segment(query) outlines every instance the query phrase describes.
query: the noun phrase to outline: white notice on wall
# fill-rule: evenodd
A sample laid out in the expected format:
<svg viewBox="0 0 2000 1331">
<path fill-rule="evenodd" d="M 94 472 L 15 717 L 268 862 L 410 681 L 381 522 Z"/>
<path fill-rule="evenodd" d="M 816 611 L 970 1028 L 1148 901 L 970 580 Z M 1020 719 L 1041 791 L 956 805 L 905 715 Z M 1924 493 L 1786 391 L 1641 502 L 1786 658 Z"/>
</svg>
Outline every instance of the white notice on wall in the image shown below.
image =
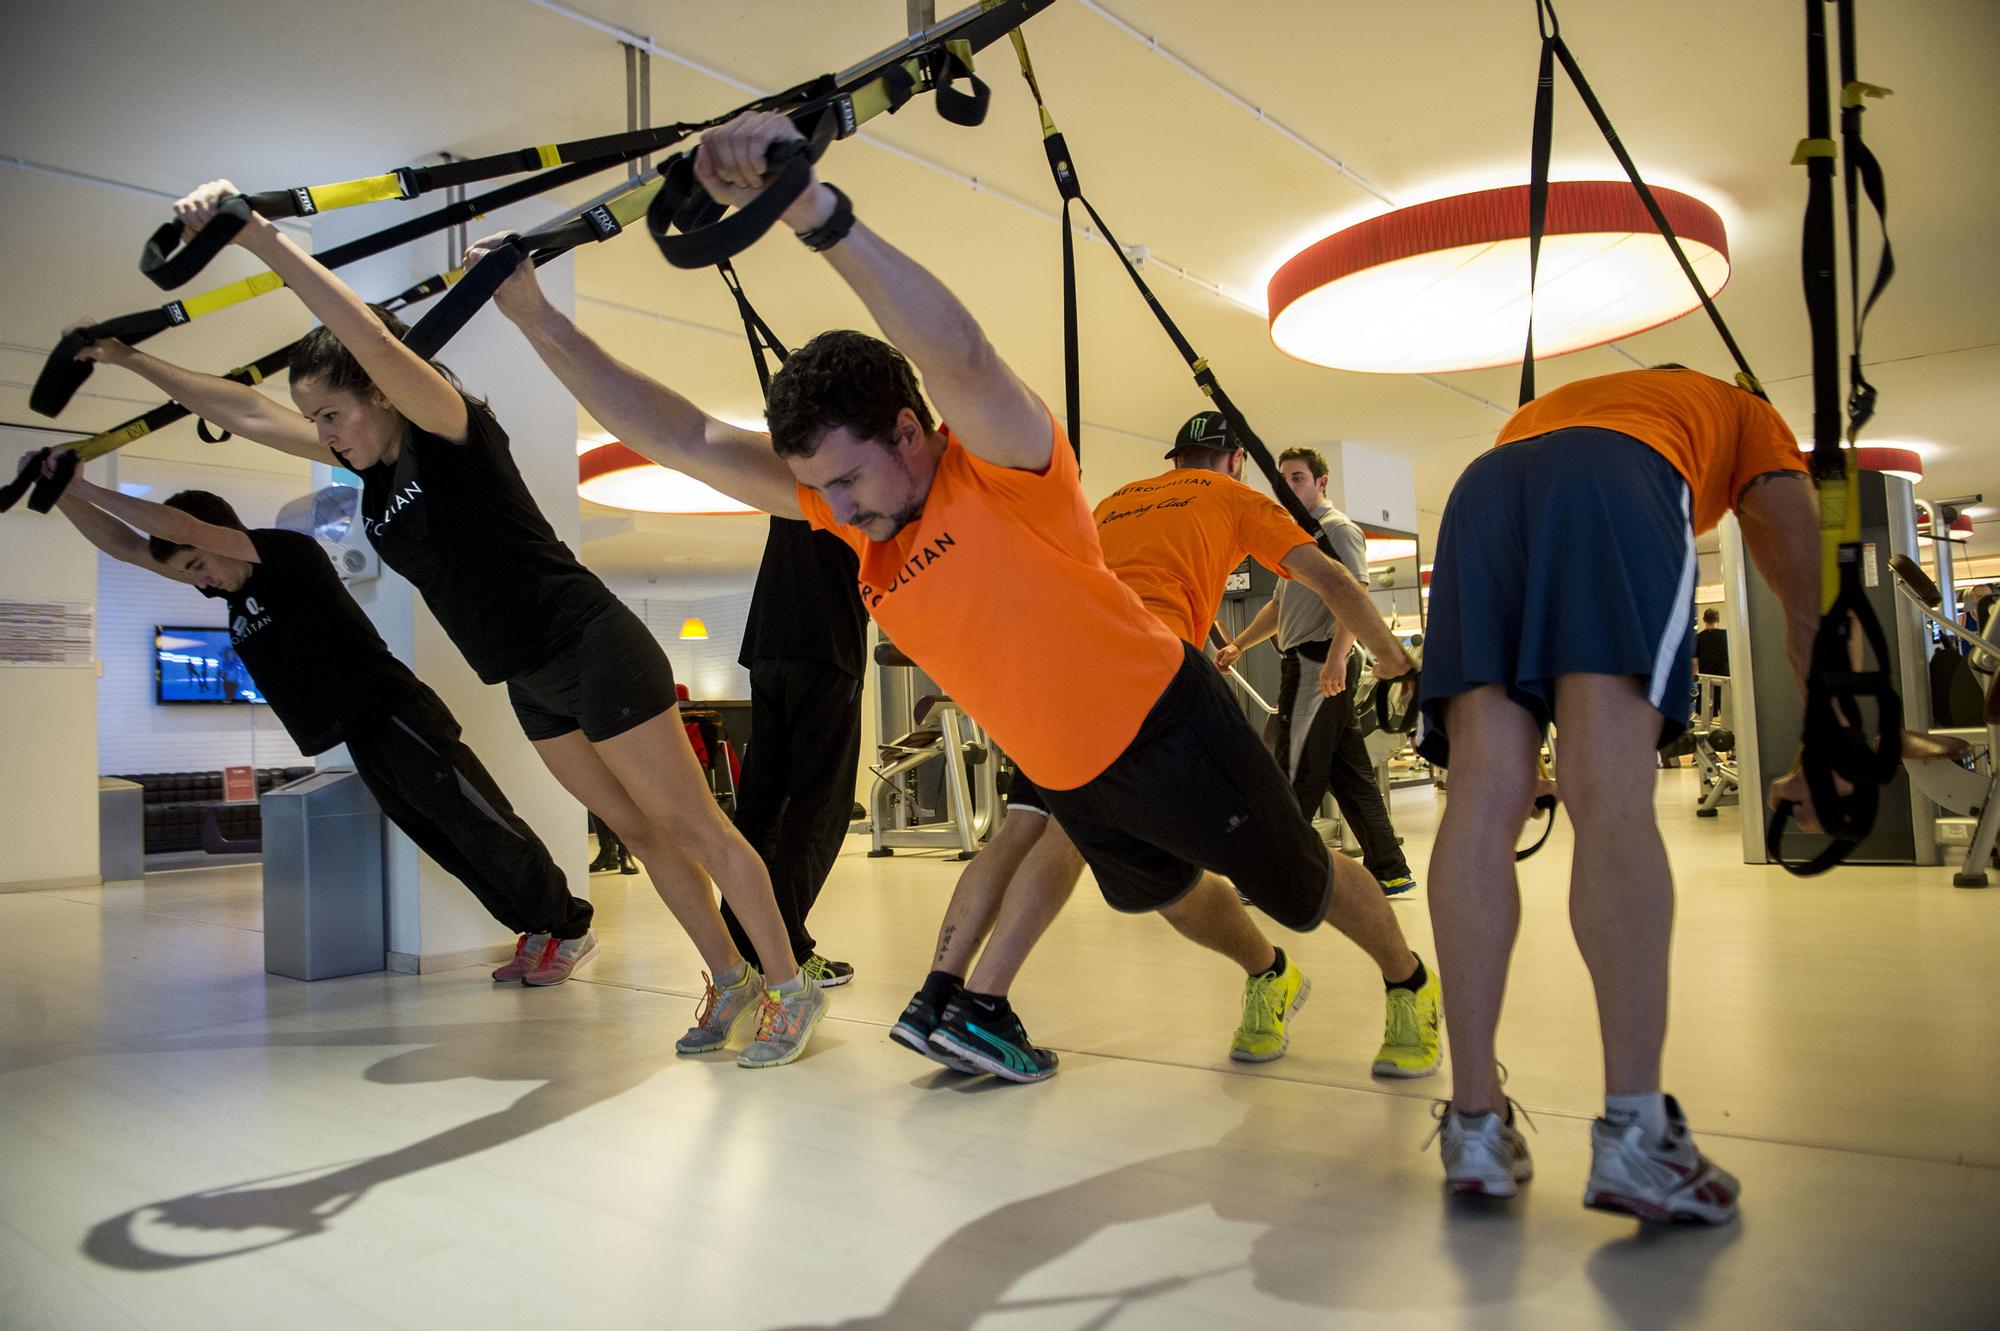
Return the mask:
<svg viewBox="0 0 2000 1331">
<path fill-rule="evenodd" d="M 0 599 L 0 665 L 40 667 L 89 667 L 94 657 L 94 606 L 88 601 Z"/>
<path fill-rule="evenodd" d="M 1879 572 L 1877 558 L 1877 548 L 1875 543 L 1869 542 L 1862 545 L 1862 563 L 1863 585 L 1867 588 L 1876 588 L 1879 584 Z"/>
</svg>

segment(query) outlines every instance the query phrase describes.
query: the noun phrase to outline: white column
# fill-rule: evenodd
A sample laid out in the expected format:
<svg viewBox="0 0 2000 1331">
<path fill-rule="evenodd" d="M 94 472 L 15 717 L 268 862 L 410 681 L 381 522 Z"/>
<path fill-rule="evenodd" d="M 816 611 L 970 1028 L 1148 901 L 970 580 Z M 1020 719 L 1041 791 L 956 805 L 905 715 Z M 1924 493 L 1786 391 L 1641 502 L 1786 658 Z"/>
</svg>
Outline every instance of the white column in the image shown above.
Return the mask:
<svg viewBox="0 0 2000 1331">
<path fill-rule="evenodd" d="M 96 661 L 74 665 L 17 664 L 0 658 L 0 730 L 8 760 L 0 764 L 0 891 L 46 886 L 70 886 L 99 883 Z M 0 520 L 0 617 L 61 602 L 76 604 L 95 620 L 97 552 L 60 514 L 36 515 L 27 511 L 24 502 Z M 0 427 L 0 450 L 10 480 L 20 453 L 64 437 Z M 98 480 L 99 463 L 87 473 Z"/>
<path fill-rule="evenodd" d="M 443 698 L 463 727 L 463 741 L 477 753 L 518 812 L 541 836 L 578 896 L 588 894 L 586 823 L 583 808 L 560 787 L 519 729 L 502 686 L 482 686 L 408 582 L 386 569 L 380 578 L 354 587 L 357 597 L 394 652 Z M 511 325 L 489 306 L 437 358 L 459 375 L 470 394 L 488 401 L 509 435 L 518 468 L 558 536 L 575 549 L 579 542 L 575 404 Z M 388 847 L 389 947 L 396 968 L 440 969 L 494 954 L 513 941 L 465 888 L 397 832 Z M 442 237 L 342 270 L 342 275 L 367 299 L 387 297 L 447 265 Z M 315 244 L 320 250 L 388 224 L 393 204 L 326 214 L 315 225 Z M 546 200 L 517 206 L 474 224 L 483 230 L 524 229 L 547 220 L 556 207 Z M 552 302 L 568 313 L 574 306 L 573 261 L 563 259 L 541 270 L 541 283 Z"/>
</svg>

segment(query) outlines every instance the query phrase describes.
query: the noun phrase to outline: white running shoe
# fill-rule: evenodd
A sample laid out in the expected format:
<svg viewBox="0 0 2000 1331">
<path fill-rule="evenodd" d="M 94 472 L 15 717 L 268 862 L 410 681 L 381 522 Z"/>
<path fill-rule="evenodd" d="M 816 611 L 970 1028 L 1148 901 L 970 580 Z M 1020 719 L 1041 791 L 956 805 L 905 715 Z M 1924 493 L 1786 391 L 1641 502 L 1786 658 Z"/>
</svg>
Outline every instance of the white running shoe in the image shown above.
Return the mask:
<svg viewBox="0 0 2000 1331">
<path fill-rule="evenodd" d="M 1440 1151 L 1445 1171 L 1445 1189 L 1450 1194 L 1476 1194 L 1502 1198 L 1516 1196 L 1519 1184 L 1532 1178 L 1533 1168 L 1525 1138 L 1499 1114 L 1491 1111 L 1476 1115 L 1463 1115 L 1451 1110 L 1448 1102 L 1440 1101 L 1436 1111 L 1438 1125 L 1431 1139 L 1441 1139 Z"/>
<path fill-rule="evenodd" d="M 1585 1207 L 1633 1216 L 1660 1224 L 1683 1220 L 1722 1225 L 1736 1217 L 1740 1188 L 1737 1178 L 1713 1164 L 1695 1146 L 1678 1102 L 1669 1095 L 1664 1097 L 1669 1129 L 1665 1140 L 1654 1140 L 1643 1123 L 1615 1126 L 1601 1117 L 1592 1126 L 1592 1167 L 1583 1198 Z"/>
</svg>

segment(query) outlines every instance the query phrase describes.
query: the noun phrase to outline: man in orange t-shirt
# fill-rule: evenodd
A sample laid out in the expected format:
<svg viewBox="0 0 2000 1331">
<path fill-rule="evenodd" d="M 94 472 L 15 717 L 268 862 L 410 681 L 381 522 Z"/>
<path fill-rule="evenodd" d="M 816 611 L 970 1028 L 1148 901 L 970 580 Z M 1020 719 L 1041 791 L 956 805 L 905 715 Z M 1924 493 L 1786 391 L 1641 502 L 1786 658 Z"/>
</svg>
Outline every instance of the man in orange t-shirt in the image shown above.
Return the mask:
<svg viewBox="0 0 2000 1331">
<path fill-rule="evenodd" d="M 1802 689 L 1820 605 L 1815 501 L 1793 436 L 1769 403 L 1728 383 L 1676 366 L 1583 379 L 1524 405 L 1455 485 L 1442 520 L 1429 613 L 1418 752 L 1451 770 L 1451 788 L 1431 861 L 1431 907 L 1439 961 L 1453 978 L 1446 1002 L 1455 1086 L 1441 1130 L 1448 1189 L 1508 1196 L 1533 1172 L 1497 1075 L 1493 1044 L 1519 910 L 1512 853 L 1533 795 L 1541 733 L 1552 721 L 1562 732 L 1558 780 L 1575 829 L 1570 916 L 1596 991 L 1605 1062 L 1606 1112 L 1595 1124 L 1586 1205 L 1661 1220 L 1726 1221 L 1735 1215 L 1738 1183 L 1696 1150 L 1677 1102 L 1660 1090 L 1674 888 L 1654 809 L 1657 747 L 1687 727 L 1690 710 L 1695 539 L 1734 509 L 1751 556 L 1786 608 L 1790 657 Z M 1796 773 L 1780 789 L 1796 799 Z"/>
<path fill-rule="evenodd" d="M 1296 577 L 1328 602 L 1352 608 L 1357 579 L 1325 556 L 1277 502 L 1239 482 L 1245 460 L 1219 415 L 1206 411 L 1184 423 L 1167 455 L 1173 470 L 1122 486 L 1093 510 L 1105 563 L 1157 618 L 1196 650 L 1216 613 L 1229 573 L 1249 554 L 1284 579 Z M 1053 802 L 1024 771 L 1017 772 L 1008 793 L 1008 816 L 999 838 L 961 877 L 941 924 L 933 969 L 891 1032 L 894 1039 L 949 1066 L 1029 1080 L 936 1016 L 957 986 L 977 995 L 1005 996 L 1033 947 L 1069 897 L 1084 863 L 1066 831 L 1075 817 L 1048 818 Z M 1377 961 L 1387 990 L 1385 1036 L 1372 1066 L 1376 1076 L 1417 1077 L 1433 1074 L 1440 1060 L 1438 980 L 1408 946 L 1378 881 L 1346 856 L 1334 856 L 1333 900 L 1326 918 Z M 1182 935 L 1231 957 L 1247 958 L 1243 1017 L 1229 1050 L 1236 1061 L 1261 1062 L 1281 1057 L 1288 1043 L 1287 1021 L 1306 1000 L 1310 984 L 1282 948 L 1271 948 L 1231 894 L 1208 880 L 1162 912 Z M 1283 836 L 1267 843 L 1276 858 L 1264 865 L 1239 861 L 1255 878 L 1283 875 L 1293 840 Z M 1401 649 L 1372 612 L 1361 629 L 1375 650 Z M 1345 687 L 1345 673 L 1327 670 L 1322 687 Z M 1078 840 L 1094 834 L 1086 822 Z"/>
<path fill-rule="evenodd" d="M 970 314 L 934 277 L 856 220 L 845 194 L 813 180 L 781 219 L 855 290 L 888 340 L 845 331 L 823 333 L 791 356 L 770 387 L 770 438 L 710 418 L 681 396 L 611 358 L 542 297 L 526 264 L 496 294 L 499 306 L 592 416 L 629 446 L 776 516 L 803 516 L 856 549 L 862 602 L 890 637 L 984 727 L 1045 792 L 1113 905 L 1130 911 L 1171 909 L 1226 893 L 1225 876 L 1283 925 L 1315 929 L 1337 903 L 1328 852 L 1291 803 L 1283 777 L 1241 717 L 1215 670 L 1161 624 L 1104 565 L 1072 452 L 1042 401 L 1001 360 Z M 705 135 L 694 160 L 697 179 L 716 200 L 740 207 L 768 187 L 767 149 L 802 136 L 783 115 L 750 112 Z M 952 1001 L 944 1022 L 985 1043 L 1005 1069 L 1030 1079 L 1054 1068 L 1054 1055 L 1032 1047 L 1003 996 L 967 993 Z M 935 423 L 899 346 L 907 349 L 952 428 Z M 1346 585 L 1343 615 L 1371 616 L 1365 590 Z M 1392 650 L 1376 668 L 1386 678 L 1408 671 L 1408 659 Z M 1270 958 L 1231 955 L 1250 971 Z M 1384 969 L 1412 963 L 1384 955 Z"/>
</svg>

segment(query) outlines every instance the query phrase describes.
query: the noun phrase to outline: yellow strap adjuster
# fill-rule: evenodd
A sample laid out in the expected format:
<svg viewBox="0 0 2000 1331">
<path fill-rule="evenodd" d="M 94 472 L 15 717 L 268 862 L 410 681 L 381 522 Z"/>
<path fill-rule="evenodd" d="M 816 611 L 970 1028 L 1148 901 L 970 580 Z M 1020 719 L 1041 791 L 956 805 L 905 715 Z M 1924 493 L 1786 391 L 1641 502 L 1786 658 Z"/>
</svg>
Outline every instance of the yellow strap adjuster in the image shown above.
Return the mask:
<svg viewBox="0 0 2000 1331">
<path fill-rule="evenodd" d="M 248 300 L 284 286 L 284 280 L 273 272 L 266 271 L 188 298 L 180 303 L 190 320 L 229 306 Z"/>
<path fill-rule="evenodd" d="M 1844 85 L 1841 97 L 1841 104 L 1843 108 L 1851 109 L 1862 105 L 1864 98 L 1874 98 L 1879 99 L 1893 94 L 1893 90 L 1879 85 L 1875 85 L 1857 80 Z"/>
<path fill-rule="evenodd" d="M 381 201 L 402 199 L 406 196 L 401 178 L 394 173 L 313 187 L 308 190 L 316 212 L 321 212 Z"/>
<path fill-rule="evenodd" d="M 1761 397 L 1765 395 L 1760 381 L 1752 374 L 1747 371 L 1739 371 L 1734 377 L 1736 384 L 1743 389 Z"/>
<path fill-rule="evenodd" d="M 539 163 L 542 168 L 548 168 L 564 164 L 557 145 L 553 144 L 536 145 L 535 150 L 539 158 Z"/>
<path fill-rule="evenodd" d="M 1807 138 L 1800 140 L 1791 161 L 1791 165 L 1805 165 L 1809 159 L 1823 157 L 1832 158 L 1837 156 L 1837 147 L 1833 139 L 1821 139 Z"/>
</svg>

